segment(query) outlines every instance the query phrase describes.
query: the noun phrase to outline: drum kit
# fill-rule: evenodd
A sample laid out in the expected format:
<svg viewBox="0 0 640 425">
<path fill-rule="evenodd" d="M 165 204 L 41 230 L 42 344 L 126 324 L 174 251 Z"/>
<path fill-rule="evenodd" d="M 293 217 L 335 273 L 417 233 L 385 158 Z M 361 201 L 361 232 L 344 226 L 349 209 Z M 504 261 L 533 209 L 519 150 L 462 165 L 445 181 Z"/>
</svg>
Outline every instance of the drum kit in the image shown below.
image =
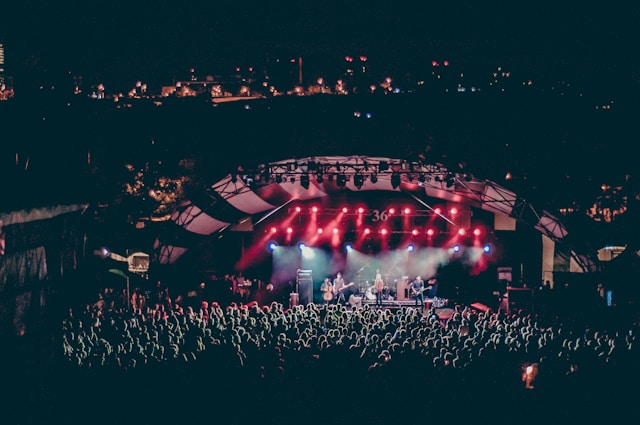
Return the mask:
<svg viewBox="0 0 640 425">
<path fill-rule="evenodd" d="M 385 284 L 382 293 L 382 300 L 395 300 L 397 292 L 397 279 L 389 275 L 385 275 Z M 376 296 L 375 292 L 374 285 L 368 281 L 365 281 L 363 285 L 360 286 L 360 295 L 369 300 L 375 300 Z M 386 282 L 391 282 L 391 284 L 387 284 Z"/>
<path fill-rule="evenodd" d="M 399 301 L 412 299 L 409 288 L 410 282 L 408 276 L 403 276 L 399 278 L 393 275 L 384 275 L 383 279 L 385 283 L 382 294 L 382 300 Z M 360 285 L 359 290 L 357 295 L 367 300 L 376 300 L 376 295 L 373 282 L 367 281 L 363 281 Z M 435 297 L 430 300 L 435 307 L 441 307 L 446 304 L 446 300 Z"/>
</svg>

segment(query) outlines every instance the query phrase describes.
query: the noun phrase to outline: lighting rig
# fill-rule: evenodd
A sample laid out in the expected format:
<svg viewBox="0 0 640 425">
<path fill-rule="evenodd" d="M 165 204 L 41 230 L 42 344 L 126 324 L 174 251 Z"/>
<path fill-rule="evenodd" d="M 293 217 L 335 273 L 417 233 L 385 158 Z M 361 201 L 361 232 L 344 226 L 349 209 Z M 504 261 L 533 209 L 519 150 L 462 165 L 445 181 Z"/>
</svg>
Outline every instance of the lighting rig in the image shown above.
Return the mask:
<svg viewBox="0 0 640 425">
<path fill-rule="evenodd" d="M 458 180 L 470 181 L 473 177 L 469 174 L 460 174 L 449 171 L 443 164 L 428 164 L 413 161 L 363 157 L 340 157 L 339 161 L 328 158 L 317 158 L 295 159 L 260 165 L 254 170 L 244 170 L 241 177 L 254 188 L 274 183 L 298 183 L 307 190 L 314 179 L 317 183 L 334 182 L 339 189 L 345 187 L 348 182 L 352 182 L 356 189 L 361 189 L 367 181 L 374 185 L 381 181 L 390 182 L 392 188 L 396 189 L 403 183 L 412 183 L 420 186 L 427 184 L 445 189 L 452 189 Z"/>
</svg>

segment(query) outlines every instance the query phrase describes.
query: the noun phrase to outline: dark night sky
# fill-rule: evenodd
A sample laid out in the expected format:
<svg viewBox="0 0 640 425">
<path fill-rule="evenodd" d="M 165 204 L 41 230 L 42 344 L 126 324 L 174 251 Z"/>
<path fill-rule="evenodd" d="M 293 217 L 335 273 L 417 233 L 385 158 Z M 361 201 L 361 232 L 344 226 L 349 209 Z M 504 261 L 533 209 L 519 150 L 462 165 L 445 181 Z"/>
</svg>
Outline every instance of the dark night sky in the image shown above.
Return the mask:
<svg viewBox="0 0 640 425">
<path fill-rule="evenodd" d="M 581 4 L 564 2 L 435 2 L 344 1 L 322 2 L 299 1 L 267 2 L 221 2 L 196 0 L 188 2 L 156 0 L 60 2 L 26 0 L 12 2 L 5 10 L 0 36 L 4 38 L 8 72 L 18 76 L 21 72 L 70 70 L 75 73 L 114 79 L 161 79 L 193 66 L 220 68 L 243 62 L 263 62 L 266 55 L 302 55 L 320 62 L 363 53 L 380 63 L 402 64 L 418 60 L 445 57 L 469 67 L 494 67 L 499 64 L 536 73 L 554 71 L 588 80 L 611 76 L 620 85 L 639 82 L 637 29 L 640 25 L 640 3 L 632 1 Z"/>
<path fill-rule="evenodd" d="M 467 73 L 479 70 L 487 75 L 501 65 L 521 77 L 552 81 L 565 80 L 608 101 L 618 93 L 640 93 L 640 36 L 640 1 L 627 1 L 581 4 L 574 2 L 479 2 L 475 1 L 441 2 L 390 1 L 370 0 L 315 2 L 308 1 L 238 2 L 152 0 L 66 1 L 23 0 L 10 2 L 4 7 L 0 38 L 4 42 L 7 73 L 13 76 L 16 86 L 26 79 L 37 82 L 41 75 L 82 75 L 87 83 L 104 82 L 114 92 L 113 86 L 127 89 L 140 79 L 152 85 L 167 85 L 179 74 L 185 75 L 191 66 L 204 73 L 225 74 L 237 65 L 253 64 L 256 68 L 268 58 L 304 56 L 306 67 L 330 67 L 331 61 L 339 63 L 345 55 L 368 55 L 372 64 L 401 72 L 404 68 L 429 67 L 432 59 L 447 59 Z M 625 143 L 628 138 L 619 122 L 633 124 L 636 113 L 634 107 L 621 108 L 614 122 L 602 124 L 591 150 L 598 161 L 605 145 L 611 158 L 619 150 L 626 164 L 633 155 L 625 155 L 626 150 L 610 149 L 613 142 Z M 539 148 L 543 153 L 555 151 L 563 143 L 568 124 L 563 123 L 564 133 L 553 126 L 556 120 L 538 116 L 550 130 L 552 147 Z M 574 153 L 574 145 L 569 145 L 567 152 Z"/>
</svg>

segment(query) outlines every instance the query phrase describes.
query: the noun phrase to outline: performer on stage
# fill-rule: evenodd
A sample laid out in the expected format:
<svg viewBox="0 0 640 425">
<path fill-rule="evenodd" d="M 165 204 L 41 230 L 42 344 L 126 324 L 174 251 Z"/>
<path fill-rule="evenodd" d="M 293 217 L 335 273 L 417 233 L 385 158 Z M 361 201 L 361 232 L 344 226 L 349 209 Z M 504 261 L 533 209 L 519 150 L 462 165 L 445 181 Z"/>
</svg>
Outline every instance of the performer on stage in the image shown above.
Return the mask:
<svg viewBox="0 0 640 425">
<path fill-rule="evenodd" d="M 424 285 L 424 281 L 422 280 L 421 276 L 417 276 L 415 280 L 410 284 L 411 295 L 415 300 L 415 306 L 420 307 L 421 311 L 424 307 L 424 290 L 426 289 Z"/>
<path fill-rule="evenodd" d="M 320 289 L 323 293 L 323 299 L 325 302 L 325 304 L 329 304 L 330 300 L 331 302 L 333 298 L 333 286 L 329 277 L 326 277 L 321 285 Z"/>
<path fill-rule="evenodd" d="M 374 290 L 376 298 L 376 306 L 381 307 L 382 305 L 382 299 L 384 287 L 384 282 L 382 278 L 382 276 L 379 269 L 376 269 L 376 274 L 374 280 Z"/>
<path fill-rule="evenodd" d="M 345 304 L 345 295 L 344 290 L 345 292 L 346 286 L 342 275 L 339 271 L 333 281 L 333 293 L 335 300 L 335 304 Z"/>
</svg>

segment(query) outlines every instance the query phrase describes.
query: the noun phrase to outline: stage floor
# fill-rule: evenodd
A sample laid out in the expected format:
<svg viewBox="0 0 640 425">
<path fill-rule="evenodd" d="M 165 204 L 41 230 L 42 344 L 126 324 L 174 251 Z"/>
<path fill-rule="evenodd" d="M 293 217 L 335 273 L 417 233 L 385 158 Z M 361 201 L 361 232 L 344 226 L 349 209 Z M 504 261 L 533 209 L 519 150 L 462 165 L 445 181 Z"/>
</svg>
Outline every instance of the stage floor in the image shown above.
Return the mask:
<svg viewBox="0 0 640 425">
<path fill-rule="evenodd" d="M 403 300 L 387 299 L 382 299 L 382 307 L 394 308 L 407 307 L 415 307 L 416 303 L 414 299 Z M 377 300 L 365 297 L 350 297 L 348 301 L 350 305 L 366 305 L 375 306 Z M 425 306 L 429 308 L 434 305 L 437 308 L 447 307 L 449 303 L 449 300 L 441 298 L 425 298 Z"/>
</svg>

